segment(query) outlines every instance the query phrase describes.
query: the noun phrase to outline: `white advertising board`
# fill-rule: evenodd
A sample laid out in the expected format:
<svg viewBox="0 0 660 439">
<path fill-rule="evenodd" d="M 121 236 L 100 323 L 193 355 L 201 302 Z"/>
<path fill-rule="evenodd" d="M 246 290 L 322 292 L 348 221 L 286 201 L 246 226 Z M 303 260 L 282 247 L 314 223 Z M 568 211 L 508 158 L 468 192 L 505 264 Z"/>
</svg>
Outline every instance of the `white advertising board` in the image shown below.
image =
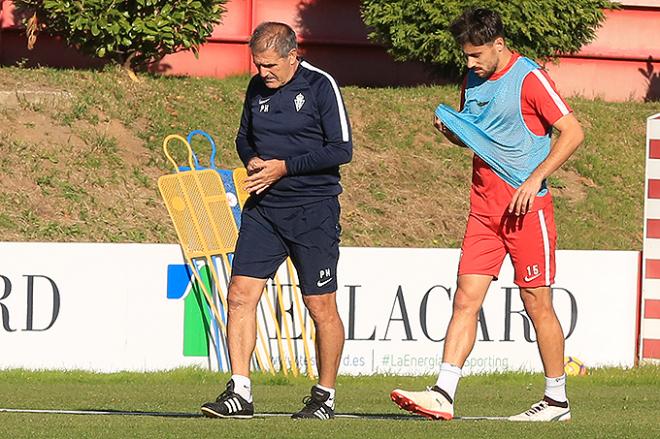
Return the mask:
<svg viewBox="0 0 660 439">
<path fill-rule="evenodd" d="M 181 263 L 182 257 L 177 245 L 1 243 L 0 248 L 0 345 L 0 368 L 81 369 L 102 371 L 166 369 L 195 364 L 205 365 L 207 361 L 195 357 L 185 358 L 181 353 L 183 308 L 181 301 L 167 300 L 167 264 Z"/>
<path fill-rule="evenodd" d="M 190 290 L 188 278 L 179 276 L 183 261 L 178 245 L 126 244 L 76 244 L 0 243 L 0 368 L 75 369 L 102 371 L 133 370 L 160 370 L 192 365 L 227 370 L 226 358 L 213 352 L 213 334 L 207 341 L 186 304 Z M 347 334 L 340 374 L 414 374 L 435 373 L 441 357 L 442 342 L 450 316 L 459 251 L 452 249 L 342 248 L 339 271 L 338 303 Z M 593 366 L 631 366 L 634 361 L 639 252 L 558 251 L 554 302 L 566 336 L 566 352 Z M 493 283 L 483 306 L 475 349 L 465 365 L 465 374 L 509 370 L 541 370 L 533 329 L 515 287 L 511 265 L 505 261 L 499 281 Z M 207 332 L 218 332 L 212 325 Z"/>
<path fill-rule="evenodd" d="M 442 343 L 451 314 L 459 252 L 453 249 L 385 249 L 351 248 L 342 252 L 340 276 L 344 291 L 339 297 L 347 334 L 341 373 L 371 373 L 414 374 L 436 373 L 441 359 Z M 575 356 L 590 366 L 630 366 L 634 365 L 636 309 L 639 262 L 639 253 L 602 251 L 558 251 L 557 256 L 557 274 L 553 292 L 555 309 L 566 336 L 566 354 Z M 498 280 L 492 283 L 485 300 L 477 329 L 477 342 L 464 367 L 465 374 L 509 370 L 541 371 L 542 367 L 536 346 L 534 329 L 524 311 L 518 290 L 513 283 L 513 269 L 508 259 L 503 266 Z"/>
</svg>

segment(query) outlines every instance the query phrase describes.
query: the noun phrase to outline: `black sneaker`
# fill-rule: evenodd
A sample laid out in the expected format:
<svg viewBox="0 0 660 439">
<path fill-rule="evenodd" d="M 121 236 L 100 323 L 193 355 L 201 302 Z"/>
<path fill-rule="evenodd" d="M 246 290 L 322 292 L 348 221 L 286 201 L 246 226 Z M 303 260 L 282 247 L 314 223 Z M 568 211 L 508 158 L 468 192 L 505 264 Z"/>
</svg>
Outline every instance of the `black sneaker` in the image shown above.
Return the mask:
<svg viewBox="0 0 660 439">
<path fill-rule="evenodd" d="M 300 411 L 292 415 L 292 418 L 297 419 L 319 419 L 323 420 L 332 419 L 335 417 L 334 410 L 325 403 L 330 397 L 330 393 L 315 386 L 311 387 L 311 395 L 304 398 L 303 402 L 305 405 Z"/>
<path fill-rule="evenodd" d="M 247 401 L 241 396 L 234 392 L 234 383 L 231 379 L 227 384 L 226 389 L 222 394 L 218 396 L 215 402 L 207 402 L 200 408 L 205 417 L 218 418 L 238 418 L 243 419 L 252 418 L 254 414 L 254 408 L 253 403 Z"/>
</svg>

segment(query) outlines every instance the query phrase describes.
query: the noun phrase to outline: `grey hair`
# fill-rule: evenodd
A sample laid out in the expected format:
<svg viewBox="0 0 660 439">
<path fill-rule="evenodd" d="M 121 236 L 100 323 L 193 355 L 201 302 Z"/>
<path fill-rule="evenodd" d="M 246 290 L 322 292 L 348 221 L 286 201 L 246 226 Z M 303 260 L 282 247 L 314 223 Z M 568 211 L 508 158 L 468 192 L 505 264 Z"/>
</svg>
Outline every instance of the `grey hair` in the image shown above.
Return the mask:
<svg viewBox="0 0 660 439">
<path fill-rule="evenodd" d="M 249 42 L 249 47 L 253 53 L 260 53 L 273 48 L 281 57 L 286 57 L 290 51 L 297 48 L 296 34 L 290 26 L 284 23 L 274 22 L 263 22 L 255 28 Z"/>
</svg>

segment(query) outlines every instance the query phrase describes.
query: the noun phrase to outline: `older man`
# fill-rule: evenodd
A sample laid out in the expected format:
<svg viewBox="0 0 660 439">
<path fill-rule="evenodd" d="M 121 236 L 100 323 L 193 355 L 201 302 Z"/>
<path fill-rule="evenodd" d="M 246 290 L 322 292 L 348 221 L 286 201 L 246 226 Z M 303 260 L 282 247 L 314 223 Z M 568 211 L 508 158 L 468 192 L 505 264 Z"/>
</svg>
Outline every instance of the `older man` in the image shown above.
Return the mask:
<svg viewBox="0 0 660 439">
<path fill-rule="evenodd" d="M 241 227 L 235 253 L 228 296 L 228 343 L 232 374 L 225 391 L 215 401 L 204 404 L 200 410 L 208 417 L 250 418 L 254 415 L 249 367 L 256 340 L 256 308 L 267 280 L 289 255 L 297 270 L 304 302 L 316 327 L 316 353 L 319 381 L 303 401 L 305 406 L 292 417 L 327 420 L 334 417 L 335 383 L 344 341 L 344 329 L 336 305 L 337 275 L 336 270 L 339 256 L 340 212 L 338 196 L 341 192 L 339 166 L 352 160 L 352 146 L 350 126 L 338 86 L 330 75 L 298 57 L 296 35 L 287 24 L 267 22 L 256 27 L 250 40 L 253 62 L 259 72 L 249 82 L 236 143 L 238 153 L 249 173 L 244 186 L 251 195 L 244 208 Z"/>
</svg>

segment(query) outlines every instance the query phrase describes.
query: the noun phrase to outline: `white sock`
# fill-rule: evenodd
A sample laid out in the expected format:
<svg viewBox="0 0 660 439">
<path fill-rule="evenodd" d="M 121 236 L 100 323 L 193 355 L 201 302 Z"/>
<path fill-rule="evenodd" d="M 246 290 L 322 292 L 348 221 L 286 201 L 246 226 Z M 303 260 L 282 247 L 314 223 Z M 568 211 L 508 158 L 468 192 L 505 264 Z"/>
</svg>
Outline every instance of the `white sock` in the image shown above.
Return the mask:
<svg viewBox="0 0 660 439">
<path fill-rule="evenodd" d="M 453 401 L 455 394 L 456 390 L 459 380 L 462 375 L 460 367 L 447 363 L 441 363 L 440 370 L 436 384 L 440 388 L 449 394 Z"/>
<path fill-rule="evenodd" d="M 330 395 L 328 399 L 325 403 L 328 406 L 334 410 L 335 394 L 335 389 L 333 388 L 329 388 L 316 384 L 316 387 L 327 392 L 329 392 Z"/>
<path fill-rule="evenodd" d="M 545 377 L 545 396 L 546 396 L 558 402 L 563 402 L 567 401 L 566 388 L 566 376 L 565 374 L 561 376 L 553 378 Z"/>
<path fill-rule="evenodd" d="M 251 381 L 249 377 L 233 374 L 231 378 L 234 383 L 234 392 L 243 397 L 246 401 L 251 403 L 252 401 L 251 385 Z"/>
</svg>

